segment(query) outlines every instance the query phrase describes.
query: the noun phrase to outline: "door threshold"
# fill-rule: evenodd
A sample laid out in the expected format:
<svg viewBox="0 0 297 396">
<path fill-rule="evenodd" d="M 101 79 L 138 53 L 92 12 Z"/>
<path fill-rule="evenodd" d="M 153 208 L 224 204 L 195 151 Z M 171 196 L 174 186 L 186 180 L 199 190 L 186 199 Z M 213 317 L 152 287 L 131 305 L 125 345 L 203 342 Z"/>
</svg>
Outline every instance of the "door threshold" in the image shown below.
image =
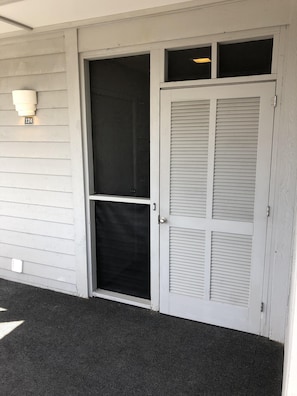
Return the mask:
<svg viewBox="0 0 297 396">
<path fill-rule="evenodd" d="M 94 291 L 93 290 L 92 296 L 95 297 L 103 298 L 104 299 L 122 303 L 147 309 L 151 309 L 151 302 L 152 301 L 141 298 L 123 294 L 115 292 L 103 290 L 102 289 L 98 289 Z"/>
</svg>

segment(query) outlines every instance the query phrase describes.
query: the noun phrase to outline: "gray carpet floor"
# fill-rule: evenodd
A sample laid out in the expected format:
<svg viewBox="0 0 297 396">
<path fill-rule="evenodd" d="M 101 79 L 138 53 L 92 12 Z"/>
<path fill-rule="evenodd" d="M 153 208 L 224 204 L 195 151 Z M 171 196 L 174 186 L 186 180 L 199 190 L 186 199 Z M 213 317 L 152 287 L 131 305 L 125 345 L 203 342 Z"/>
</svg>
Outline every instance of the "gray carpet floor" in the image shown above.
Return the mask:
<svg viewBox="0 0 297 396">
<path fill-rule="evenodd" d="M 8 310 L 0 313 L 0 322 L 24 320 L 24 323 L 0 340 L 0 396 L 16 395 L 21 396 L 33 395 L 54 396 L 97 395 L 137 395 L 170 396 L 181 395 L 272 396 L 281 394 L 283 351 L 282 346 L 261 337 L 167 316 L 142 309 L 99 299 L 82 299 L 15 283 L 6 281 L 0 279 L 0 307 Z"/>
</svg>

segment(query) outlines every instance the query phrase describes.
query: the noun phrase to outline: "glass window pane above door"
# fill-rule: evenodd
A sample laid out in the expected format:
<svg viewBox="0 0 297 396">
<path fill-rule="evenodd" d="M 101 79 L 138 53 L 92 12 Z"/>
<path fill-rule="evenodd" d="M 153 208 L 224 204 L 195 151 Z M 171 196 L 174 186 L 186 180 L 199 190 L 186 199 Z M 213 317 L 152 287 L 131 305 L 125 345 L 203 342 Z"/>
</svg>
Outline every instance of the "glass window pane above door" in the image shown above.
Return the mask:
<svg viewBox="0 0 297 396">
<path fill-rule="evenodd" d="M 181 81 L 188 80 L 207 79 L 211 78 L 211 49 L 210 45 L 205 47 L 176 50 L 169 50 L 166 52 L 167 70 L 166 81 Z"/>
<path fill-rule="evenodd" d="M 150 130 L 149 95 L 150 80 L 149 55 L 139 55 L 135 56 L 91 61 L 90 67 L 91 106 L 93 147 L 94 193 L 99 194 L 141 197 L 148 198 L 150 194 L 149 189 L 150 161 L 149 148 L 150 144 L 149 137 Z"/>
<path fill-rule="evenodd" d="M 273 39 L 258 40 L 236 43 L 226 43 L 218 44 L 218 77 L 229 77 L 253 75 L 270 74 L 271 72 L 272 57 Z"/>
</svg>

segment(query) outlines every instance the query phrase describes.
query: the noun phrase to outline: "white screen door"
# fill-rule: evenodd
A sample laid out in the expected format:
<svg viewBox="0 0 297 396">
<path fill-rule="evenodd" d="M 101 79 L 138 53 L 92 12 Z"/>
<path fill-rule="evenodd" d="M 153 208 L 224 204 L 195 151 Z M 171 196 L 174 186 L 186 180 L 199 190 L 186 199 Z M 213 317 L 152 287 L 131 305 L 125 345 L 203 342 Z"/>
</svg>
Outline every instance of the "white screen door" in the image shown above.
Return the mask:
<svg viewBox="0 0 297 396">
<path fill-rule="evenodd" d="M 163 313 L 253 333 L 260 334 L 260 327 L 269 186 L 275 87 L 273 81 L 229 86 L 173 89 L 161 91 L 161 129 L 160 250 L 161 265 L 160 282 L 160 309 Z"/>
</svg>

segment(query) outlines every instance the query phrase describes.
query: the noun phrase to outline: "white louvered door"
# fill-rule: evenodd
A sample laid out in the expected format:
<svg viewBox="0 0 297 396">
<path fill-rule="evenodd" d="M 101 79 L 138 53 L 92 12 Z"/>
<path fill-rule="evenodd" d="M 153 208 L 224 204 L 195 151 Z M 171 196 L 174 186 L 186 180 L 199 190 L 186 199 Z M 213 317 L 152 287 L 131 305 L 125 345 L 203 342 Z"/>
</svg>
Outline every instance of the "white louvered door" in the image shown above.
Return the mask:
<svg viewBox="0 0 297 396">
<path fill-rule="evenodd" d="M 253 333 L 260 334 L 261 308 L 264 268 L 271 153 L 274 106 L 275 84 L 270 82 L 228 86 L 174 89 L 161 91 L 161 158 L 160 213 L 167 221 L 160 225 L 160 309 L 163 313 Z"/>
</svg>

